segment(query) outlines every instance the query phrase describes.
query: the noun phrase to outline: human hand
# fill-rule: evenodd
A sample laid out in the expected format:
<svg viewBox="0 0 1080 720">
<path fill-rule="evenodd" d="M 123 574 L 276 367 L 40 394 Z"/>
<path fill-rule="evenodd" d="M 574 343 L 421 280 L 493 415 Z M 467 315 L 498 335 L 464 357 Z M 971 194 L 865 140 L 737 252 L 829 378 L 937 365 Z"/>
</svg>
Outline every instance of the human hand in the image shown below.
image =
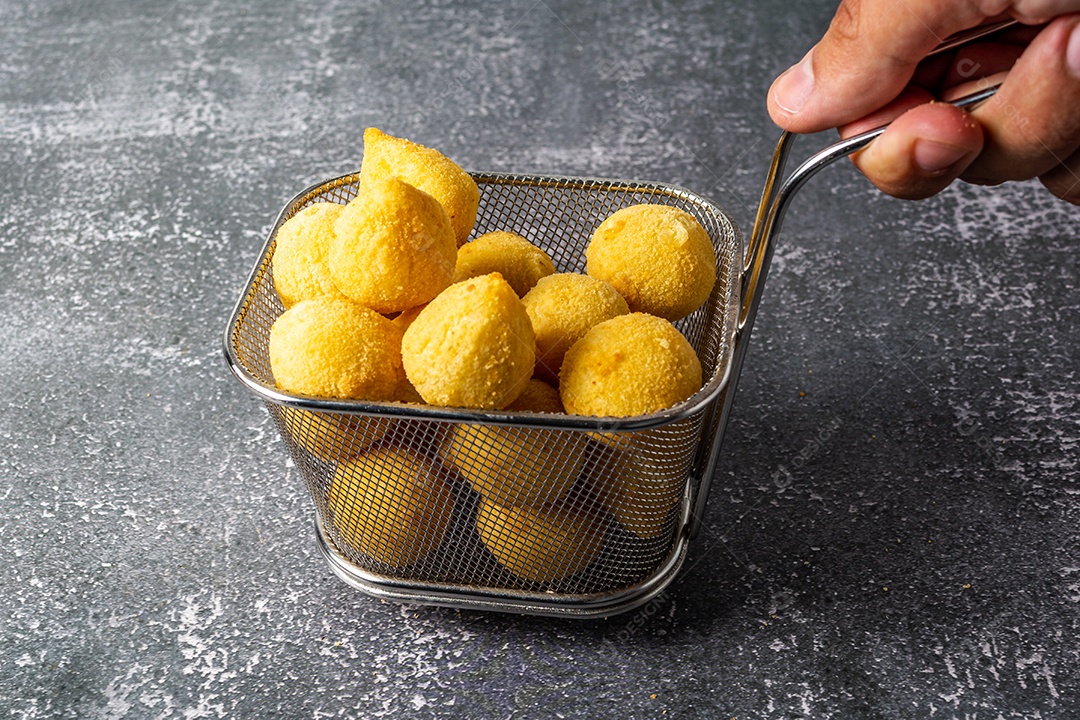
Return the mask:
<svg viewBox="0 0 1080 720">
<path fill-rule="evenodd" d="M 844 138 L 892 121 L 892 125 L 852 160 L 879 189 L 898 197 L 916 199 L 936 194 L 957 178 L 976 184 L 990 185 L 1036 177 L 1056 196 L 1080 205 L 1080 13 L 1080 0 L 1009 0 L 1000 16 L 987 16 L 980 9 L 990 4 L 973 0 L 842 0 L 828 32 L 800 63 L 775 80 L 767 98 L 770 115 L 778 125 L 794 132 L 815 132 L 837 126 Z M 926 57 L 944 38 L 988 21 L 1012 17 L 1023 23 L 1001 34 L 941 55 Z M 995 96 L 969 113 L 937 100 L 957 99 L 998 81 L 1002 83 Z"/>
</svg>

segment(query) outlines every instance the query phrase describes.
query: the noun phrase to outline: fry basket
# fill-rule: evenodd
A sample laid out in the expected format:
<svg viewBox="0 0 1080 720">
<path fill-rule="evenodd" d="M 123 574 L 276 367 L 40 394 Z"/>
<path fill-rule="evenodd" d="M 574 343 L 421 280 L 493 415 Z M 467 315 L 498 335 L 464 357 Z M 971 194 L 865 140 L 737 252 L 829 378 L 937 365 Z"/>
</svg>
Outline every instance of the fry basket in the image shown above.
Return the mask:
<svg viewBox="0 0 1080 720">
<path fill-rule="evenodd" d="M 694 215 L 710 235 L 717 256 L 717 281 L 705 306 L 675 324 L 695 349 L 703 368 L 704 386 L 688 400 L 662 412 L 627 418 L 597 418 L 556 414 L 466 410 L 401 403 L 382 403 L 303 397 L 276 388 L 268 358 L 269 329 L 284 309 L 273 288 L 272 269 L 276 232 L 287 219 L 314 202 L 348 203 L 358 193 L 358 172 L 304 189 L 284 207 L 271 231 L 224 333 L 224 352 L 232 372 L 264 401 L 313 500 L 316 541 L 334 574 L 350 585 L 378 598 L 462 608 L 574 617 L 604 617 L 639 607 L 660 593 L 676 576 L 703 515 L 750 332 L 781 221 L 793 195 L 816 171 L 868 144 L 883 127 L 820 150 L 781 181 L 794 136 L 784 132 L 777 145 L 745 252 L 738 227 L 725 212 L 701 195 L 663 183 L 498 173 L 473 174 L 482 194 L 473 236 L 496 230 L 515 231 L 549 253 L 559 272 L 584 272 L 584 250 L 596 226 L 617 209 L 640 203 L 672 204 Z M 517 478 L 557 476 L 570 482 L 553 513 L 549 507 L 519 509 L 513 501 Z M 452 442 L 466 459 L 470 477 L 489 473 L 512 500 L 493 511 L 445 452 Z M 387 489 L 404 484 L 411 488 L 413 507 L 385 506 Z M 520 512 L 542 513 L 527 543 L 518 536 Z M 991 89 L 956 102 L 967 107 L 990 97 Z M 403 532 L 410 539 L 406 549 L 397 544 Z"/>
</svg>

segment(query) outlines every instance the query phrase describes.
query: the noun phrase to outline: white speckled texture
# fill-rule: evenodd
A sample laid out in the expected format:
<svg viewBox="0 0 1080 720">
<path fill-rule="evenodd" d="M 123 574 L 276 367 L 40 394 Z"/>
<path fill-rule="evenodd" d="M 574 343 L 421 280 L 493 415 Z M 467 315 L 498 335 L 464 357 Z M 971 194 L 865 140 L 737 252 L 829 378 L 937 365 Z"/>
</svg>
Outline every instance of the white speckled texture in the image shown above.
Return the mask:
<svg viewBox="0 0 1080 720">
<path fill-rule="evenodd" d="M 220 334 L 267 230 L 284 200 L 309 183 L 359 167 L 361 131 L 370 124 L 439 148 L 468 168 L 600 175 L 676 182 L 713 197 L 746 225 L 776 136 L 762 103 L 770 78 L 803 53 L 830 18 L 832 2 L 475 3 L 455 0 L 409 4 L 331 1 L 290 6 L 186 0 L 118 4 L 0 2 L 0 597 L 0 716 L 17 718 L 616 717 L 1015 720 L 1073 718 L 1080 706 L 1080 257 L 1077 209 L 1054 201 L 1032 183 L 992 189 L 961 186 L 917 205 L 884 198 L 846 165 L 826 170 L 796 199 L 775 258 L 702 533 L 675 585 L 640 611 L 602 621 L 572 622 L 403 606 L 369 599 L 334 579 L 316 551 L 307 494 L 259 402 L 231 377 L 221 357 Z"/>
</svg>

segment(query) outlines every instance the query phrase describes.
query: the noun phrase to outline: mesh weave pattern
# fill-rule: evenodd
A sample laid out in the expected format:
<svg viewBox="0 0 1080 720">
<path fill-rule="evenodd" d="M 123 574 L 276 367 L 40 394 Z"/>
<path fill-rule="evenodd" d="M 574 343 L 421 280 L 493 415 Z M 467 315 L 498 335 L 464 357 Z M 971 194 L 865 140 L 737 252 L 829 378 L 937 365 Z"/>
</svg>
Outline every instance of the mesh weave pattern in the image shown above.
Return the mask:
<svg viewBox="0 0 1080 720">
<path fill-rule="evenodd" d="M 559 272 L 585 272 L 585 248 L 596 226 L 614 211 L 640 202 L 677 205 L 696 217 L 707 231 L 717 252 L 718 280 L 705 306 L 676 324 L 699 354 L 707 384 L 698 394 L 643 429 L 629 429 L 623 419 L 597 419 L 588 427 L 523 413 L 467 411 L 467 420 L 443 411 L 403 410 L 399 404 L 333 402 L 290 396 L 275 388 L 267 352 L 270 327 L 284 309 L 274 290 L 272 276 L 274 237 L 282 222 L 314 202 L 346 203 L 356 195 L 358 174 L 332 180 L 298 195 L 283 211 L 252 274 L 227 333 L 226 350 L 235 372 L 263 398 L 312 495 L 323 530 L 334 552 L 371 582 L 418 589 L 438 588 L 442 595 L 483 591 L 486 596 L 518 601 L 543 593 L 556 597 L 597 597 L 626 592 L 650 579 L 677 550 L 699 483 L 703 457 L 717 429 L 714 409 L 725 383 L 733 340 L 741 246 L 738 231 L 724 213 L 706 200 L 675 187 L 660 184 L 501 174 L 475 174 L 482 193 L 474 236 L 498 229 L 516 232 L 547 251 Z M 495 504 L 476 491 L 486 488 L 499 487 Z"/>
</svg>

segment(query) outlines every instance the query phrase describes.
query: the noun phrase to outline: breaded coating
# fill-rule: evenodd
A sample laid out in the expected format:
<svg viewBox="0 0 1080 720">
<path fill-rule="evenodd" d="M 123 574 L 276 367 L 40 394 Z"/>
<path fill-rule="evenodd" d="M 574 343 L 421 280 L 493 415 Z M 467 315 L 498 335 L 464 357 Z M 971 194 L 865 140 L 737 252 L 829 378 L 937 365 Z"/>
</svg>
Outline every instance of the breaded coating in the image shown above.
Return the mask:
<svg viewBox="0 0 1080 720">
<path fill-rule="evenodd" d="M 484 499 L 477 514 L 476 527 L 481 540 L 502 566 L 519 578 L 533 582 L 542 583 L 564 579 L 582 570 L 594 561 L 601 551 L 606 527 L 597 519 L 556 505 L 540 508 L 518 507 L 506 507 Z"/>
<path fill-rule="evenodd" d="M 675 526 L 673 512 L 682 496 L 684 487 L 685 469 L 640 452 L 633 452 L 632 439 L 622 433 L 615 442 L 607 442 L 614 434 L 604 437 L 605 446 L 594 460 L 594 479 L 592 486 L 601 502 L 623 527 L 643 539 L 652 539 L 671 532 Z"/>
<path fill-rule="evenodd" d="M 522 298 L 536 334 L 537 360 L 535 371 L 537 376 L 553 384 L 559 384 L 558 375 L 566 351 L 591 328 L 601 322 L 630 312 L 625 300 L 610 284 L 602 280 L 578 273 L 564 273 L 544 277 Z"/>
<path fill-rule="evenodd" d="M 420 305 L 401 312 L 392 321 L 403 333 L 409 327 L 426 305 Z M 400 399 L 399 400 L 405 403 L 410 404 L 427 405 L 410 381 L 406 378 Z"/>
<path fill-rule="evenodd" d="M 405 332 L 402 347 L 402 356 L 407 377 L 426 402 L 438 406 L 484 409 L 503 409 L 517 398 L 531 376 L 535 359 L 535 342 L 531 324 L 523 304 L 506 281 L 497 273 L 453 284 L 423 309 Z"/>
<path fill-rule="evenodd" d="M 546 382 L 533 378 L 527 382 L 520 395 L 504 409 L 508 411 L 516 411 L 555 414 L 564 414 L 564 410 L 558 390 Z"/>
<path fill-rule="evenodd" d="M 352 551 L 387 565 L 402 567 L 415 563 L 439 547 L 451 523 L 455 499 L 434 465 L 421 456 L 401 448 L 381 447 L 338 466 L 333 476 L 327 496 L 330 523 L 335 532 L 332 537 Z"/>
<path fill-rule="evenodd" d="M 567 413 L 579 415 L 624 417 L 651 413 L 668 408 L 692 396 L 702 386 L 702 366 L 692 346 L 670 322 L 643 312 L 613 318 L 595 326 L 566 353 L 560 376 L 560 395 Z"/>
<path fill-rule="evenodd" d="M 626 300 L 631 311 L 648 313 L 673 321 L 683 318 L 696 310 L 708 299 L 716 279 L 716 257 L 709 236 L 694 217 L 681 209 L 664 205 L 642 204 L 619 210 L 603 221 L 593 234 L 586 252 L 587 274 L 609 281 Z"/>
<path fill-rule="evenodd" d="M 584 464 L 586 444 L 582 435 L 517 427 L 461 424 L 454 426 L 449 442 L 442 448 L 442 457 L 445 462 L 458 470 L 476 491 L 486 498 L 503 505 L 519 505 L 538 506 L 558 499 L 573 485 Z M 513 411 L 553 413 L 563 413 L 558 391 L 540 380 L 530 379 L 521 394 L 505 409 Z"/>
<path fill-rule="evenodd" d="M 448 286 L 452 279 L 457 250 L 449 220 L 444 209 L 433 197 L 394 177 L 361 182 L 359 194 L 344 209 L 335 224 L 335 238 L 331 244 L 329 258 L 331 275 L 340 291 L 357 302 L 381 313 L 399 312 L 427 302 Z"/>
<path fill-rule="evenodd" d="M 361 186 L 371 179 L 394 176 L 433 196 L 442 204 L 449 216 L 457 245 L 465 243 L 475 223 L 481 192 L 472 177 L 455 163 L 438 151 L 413 142 L 386 134 L 376 128 L 368 128 L 363 135 L 364 150 L 360 175 Z"/>
<path fill-rule="evenodd" d="M 271 329 L 268 347 L 272 373 L 279 387 L 295 394 L 325 397 L 383 401 L 397 400 L 405 380 L 400 351 L 402 332 L 391 321 L 371 310 L 351 301 L 323 296 L 298 303 L 278 317 Z"/>
<path fill-rule="evenodd" d="M 555 267 L 547 253 L 516 233 L 501 231 L 495 231 L 479 236 L 458 249 L 454 282 L 495 272 L 499 272 L 521 298 L 534 287 L 539 279 L 555 273 Z"/>
<path fill-rule="evenodd" d="M 284 306 L 288 308 L 300 301 L 326 295 L 341 295 L 333 281 L 328 264 L 329 249 L 334 236 L 334 224 L 344 206 L 335 203 L 321 202 L 304 208 L 284 223 L 277 231 L 272 263 L 274 286 Z"/>
<path fill-rule="evenodd" d="M 286 434 L 295 444 L 324 461 L 331 462 L 344 462 L 354 457 L 382 439 L 397 421 L 391 418 L 381 418 L 355 415 L 314 412 L 298 408 L 282 407 L 280 411 L 286 430 Z"/>
</svg>

